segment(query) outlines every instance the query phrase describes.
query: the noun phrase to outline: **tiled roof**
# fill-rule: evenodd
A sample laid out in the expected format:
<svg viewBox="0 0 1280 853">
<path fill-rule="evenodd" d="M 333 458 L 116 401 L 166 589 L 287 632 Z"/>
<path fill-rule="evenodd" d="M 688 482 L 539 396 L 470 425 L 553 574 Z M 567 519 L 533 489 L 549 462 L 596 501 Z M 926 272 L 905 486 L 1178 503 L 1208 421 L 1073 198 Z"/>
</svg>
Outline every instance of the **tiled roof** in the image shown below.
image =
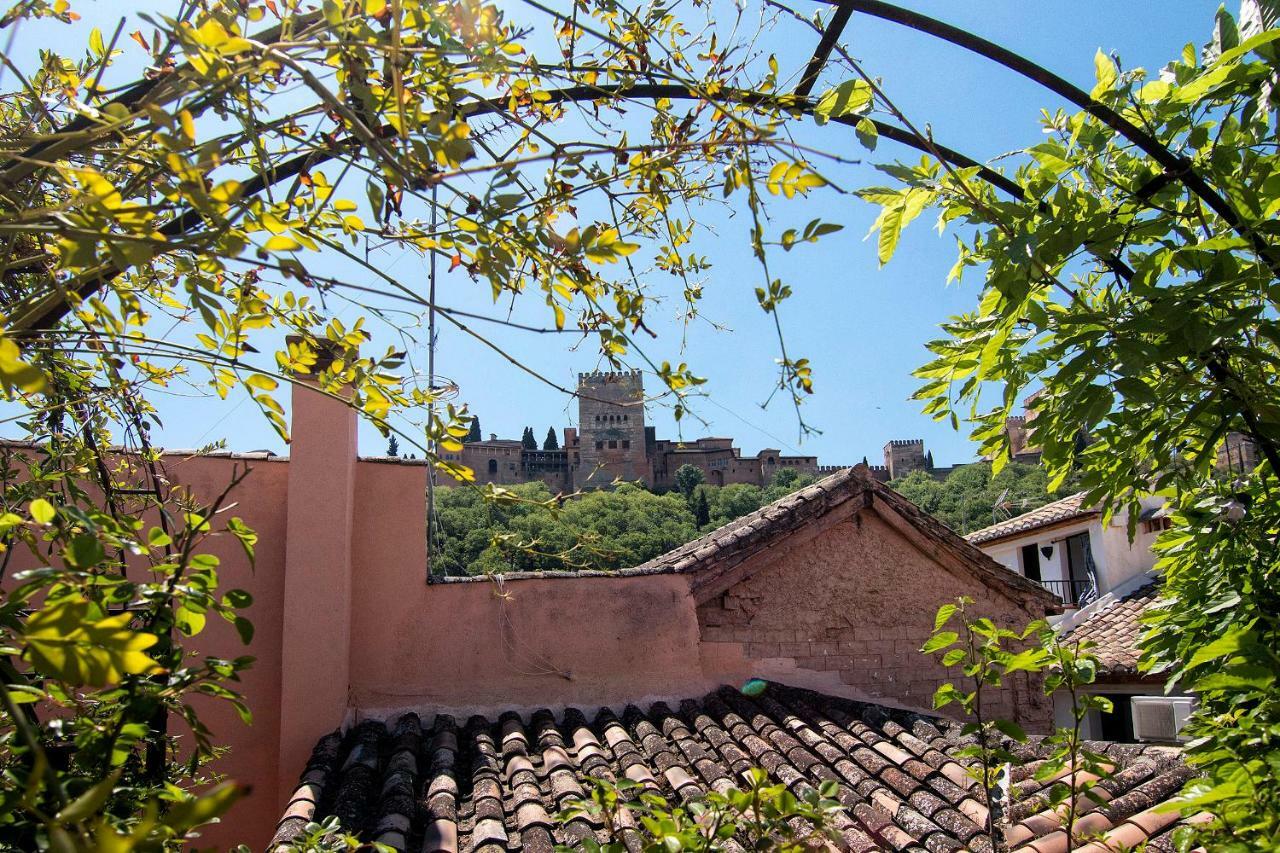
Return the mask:
<svg viewBox="0 0 1280 853">
<path fill-rule="evenodd" d="M 855 466 L 835 473 L 643 564 L 637 571 L 673 570 L 678 571 L 702 571 L 727 561 L 737 561 L 777 544 L 781 538 L 852 499 L 888 512 L 930 543 L 930 547 L 957 560 L 985 580 L 1049 601 L 1056 601 L 1044 588 L 997 563 L 936 519 L 887 486 L 873 478 L 865 466 Z"/>
<path fill-rule="evenodd" d="M 1044 527 L 1099 514 L 1096 508 L 1082 506 L 1085 492 L 1080 492 L 1009 519 L 967 534 L 965 538 L 971 543 L 977 545 L 1020 534 Z"/>
<path fill-rule="evenodd" d="M 557 844 L 576 845 L 591 834 L 604 841 L 603 827 L 582 817 L 563 825 L 554 816 L 585 793 L 585 778 L 629 779 L 677 804 L 742 782 L 744 771 L 757 766 L 801 796 L 828 780 L 837 783 L 838 812 L 832 822 L 848 850 L 989 851 L 982 797 L 955 754 L 966 741 L 957 723 L 772 684 L 754 698 L 726 687 L 698 701 L 652 704 L 646 712 L 629 705 L 620 715 L 603 708 L 590 719 L 580 710 L 568 709 L 558 719 L 545 709 L 526 717 L 510 711 L 494 720 L 476 715 L 463 722 L 442 714 L 429 719 L 410 712 L 387 724 L 369 721 L 319 740 L 271 847 L 295 839 L 308 822 L 336 814 L 347 830 L 397 849 L 437 853 L 550 853 Z M 1114 773 L 1095 787 L 1098 802 L 1080 803 L 1087 833 L 1130 846 L 1149 839 L 1148 851 L 1168 851 L 1176 815 L 1154 811 L 1191 776 L 1174 749 L 1089 743 L 1116 763 Z M 1053 853 L 1067 848 L 1061 817 L 1048 806 L 1045 783 L 1034 781 L 1041 745 L 1018 746 L 1028 763 L 1016 769 L 1007 836 L 1011 847 Z M 623 826 L 619 833 L 633 851 L 636 838 Z"/>
<path fill-rule="evenodd" d="M 1091 651 L 1099 658 L 1099 673 L 1107 675 L 1138 675 L 1137 665 L 1140 655 L 1138 641 L 1145 631 L 1139 620 L 1144 611 L 1156 601 L 1159 591 L 1159 583 L 1154 581 L 1134 590 L 1113 602 L 1100 601 L 1098 611 L 1088 616 L 1065 633 L 1063 637 L 1075 641 L 1094 641 L 1098 646 Z"/>
</svg>

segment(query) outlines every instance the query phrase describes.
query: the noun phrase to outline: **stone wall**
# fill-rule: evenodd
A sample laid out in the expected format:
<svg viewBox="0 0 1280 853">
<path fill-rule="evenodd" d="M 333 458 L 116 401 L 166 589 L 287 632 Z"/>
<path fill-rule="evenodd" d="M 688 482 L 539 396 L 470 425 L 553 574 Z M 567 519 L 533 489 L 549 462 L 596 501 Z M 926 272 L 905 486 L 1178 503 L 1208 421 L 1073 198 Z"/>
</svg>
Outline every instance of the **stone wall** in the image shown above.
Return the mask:
<svg viewBox="0 0 1280 853">
<path fill-rule="evenodd" d="M 698 620 L 704 644 L 734 644 L 762 677 L 790 670 L 809 671 L 873 699 L 914 708 L 929 708 L 934 690 L 947 678 L 945 669 L 918 651 L 930 634 L 937 608 L 963 594 L 975 599 L 974 613 L 988 616 L 1004 626 L 1020 628 L 1045 614 L 1035 606 L 1014 600 L 967 573 L 950 570 L 917 549 L 868 507 L 833 512 L 819 521 L 809 540 L 753 558 L 760 564 L 736 573 L 745 578 L 698 604 Z M 1015 719 L 1031 730 L 1047 730 L 1053 707 L 1022 673 L 989 707 L 992 714 Z"/>
</svg>

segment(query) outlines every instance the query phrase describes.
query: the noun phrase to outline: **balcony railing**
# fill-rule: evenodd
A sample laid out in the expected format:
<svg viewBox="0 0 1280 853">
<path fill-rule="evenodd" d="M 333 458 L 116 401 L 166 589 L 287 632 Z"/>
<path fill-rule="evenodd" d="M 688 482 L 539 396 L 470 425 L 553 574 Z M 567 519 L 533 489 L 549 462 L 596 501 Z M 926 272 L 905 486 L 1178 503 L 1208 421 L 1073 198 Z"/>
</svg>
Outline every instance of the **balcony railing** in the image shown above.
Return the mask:
<svg viewBox="0 0 1280 853">
<path fill-rule="evenodd" d="M 1069 606 L 1081 606 L 1097 599 L 1097 593 L 1092 580 L 1040 580 L 1039 583 Z"/>
</svg>

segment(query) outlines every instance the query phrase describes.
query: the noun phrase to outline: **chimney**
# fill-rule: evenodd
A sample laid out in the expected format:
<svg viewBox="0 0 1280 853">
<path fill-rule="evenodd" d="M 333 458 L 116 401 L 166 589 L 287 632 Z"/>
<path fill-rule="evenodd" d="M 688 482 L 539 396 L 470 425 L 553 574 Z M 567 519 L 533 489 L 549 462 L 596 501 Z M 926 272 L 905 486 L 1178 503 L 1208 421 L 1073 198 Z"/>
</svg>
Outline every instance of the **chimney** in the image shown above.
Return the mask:
<svg viewBox="0 0 1280 853">
<path fill-rule="evenodd" d="M 357 413 L 345 401 L 321 392 L 315 381 L 303 375 L 292 389 L 291 443 L 288 479 L 281 673 L 280 760 L 281 790 L 289 790 L 295 781 L 298 768 L 305 766 L 318 733 L 329 731 L 341 724 L 347 709 L 352 585 L 352 532 L 357 453 Z M 334 352 L 321 352 L 317 372 L 333 360 Z"/>
</svg>

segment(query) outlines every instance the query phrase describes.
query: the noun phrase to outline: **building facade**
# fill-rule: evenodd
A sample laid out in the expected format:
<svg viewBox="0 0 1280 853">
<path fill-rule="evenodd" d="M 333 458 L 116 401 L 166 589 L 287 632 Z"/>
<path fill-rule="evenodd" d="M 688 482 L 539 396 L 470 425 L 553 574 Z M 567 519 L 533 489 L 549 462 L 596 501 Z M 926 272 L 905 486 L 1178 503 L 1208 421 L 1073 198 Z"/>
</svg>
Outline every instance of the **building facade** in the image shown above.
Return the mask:
<svg viewBox="0 0 1280 853">
<path fill-rule="evenodd" d="M 1001 565 L 1045 587 L 1062 601 L 1067 612 L 1050 620 L 1068 645 L 1076 641 L 1094 643 L 1090 651 L 1097 659 L 1097 678 L 1086 691 L 1107 696 L 1113 705 L 1110 714 L 1092 710 L 1081 724 L 1084 738 L 1130 742 L 1137 740 L 1164 742 L 1174 738 L 1180 728 L 1179 709 L 1194 700 L 1185 695 L 1166 696 L 1164 677 L 1141 671 L 1139 641 L 1146 630 L 1141 615 L 1158 601 L 1160 584 L 1152 545 L 1169 523 L 1160 497 L 1144 498 L 1132 541 L 1129 535 L 1129 516 L 1121 511 L 1107 521 L 1098 507 L 1084 503 L 1082 492 L 969 534 L 966 539 Z M 1061 690 L 1053 696 L 1056 726 L 1071 726 L 1071 697 Z M 1169 727 L 1150 726 L 1151 715 L 1168 716 Z"/>
<path fill-rule="evenodd" d="M 469 466 L 479 481 L 505 485 L 542 481 L 553 491 L 605 488 L 618 481 L 641 482 L 654 489 L 672 489 L 676 472 L 686 463 L 701 470 L 708 483 L 719 486 L 741 483 L 767 487 L 778 471 L 789 469 L 814 476 L 835 472 L 845 466 L 819 465 L 817 457 L 784 455 L 778 448 L 767 448 L 752 456 L 744 456 L 731 438 L 709 437 L 685 442 L 658 438 L 653 427 L 646 424 L 643 381 L 641 372 L 596 372 L 579 374 L 577 389 L 579 407 L 577 427 L 563 427 L 560 449 L 525 449 L 519 441 L 490 436 L 487 440 L 465 443 L 461 451 L 441 453 L 446 460 Z"/>
</svg>

